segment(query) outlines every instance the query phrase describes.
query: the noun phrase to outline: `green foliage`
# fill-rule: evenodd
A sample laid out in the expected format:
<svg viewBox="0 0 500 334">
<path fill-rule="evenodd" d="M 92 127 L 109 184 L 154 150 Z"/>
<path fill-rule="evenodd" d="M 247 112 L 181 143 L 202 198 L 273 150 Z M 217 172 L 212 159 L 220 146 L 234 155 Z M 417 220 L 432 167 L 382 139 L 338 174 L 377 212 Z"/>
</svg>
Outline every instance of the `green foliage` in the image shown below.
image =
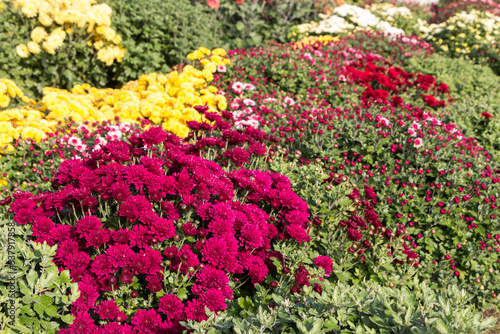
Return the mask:
<svg viewBox="0 0 500 334">
<path fill-rule="evenodd" d="M 6 2 L 0 12 L 0 77 L 14 80 L 28 97 L 41 98 L 43 87 L 54 87 L 68 89 L 77 84 L 87 82 L 102 88 L 108 84 L 108 77 L 113 77 L 116 70 L 116 62 L 111 66 L 107 66 L 97 58 L 97 51 L 87 45 L 85 28 L 77 29 L 65 39 L 64 43 L 57 51 L 55 55 L 51 55 L 46 52 L 41 52 L 35 55 L 31 54 L 26 58 L 20 58 L 16 52 L 16 46 L 25 43 L 30 40 L 30 33 L 39 23 L 35 20 L 30 20 L 18 9 L 14 8 L 11 2 Z"/>
<path fill-rule="evenodd" d="M 481 321 L 481 313 L 474 310 L 468 303 L 470 296 L 464 291 L 453 285 L 447 287 L 442 293 L 436 293 L 424 283 L 417 285 L 413 291 L 403 288 L 384 287 L 374 282 L 366 282 L 352 287 L 341 282 L 333 283 L 326 280 L 322 294 L 318 294 L 308 287 L 303 295 L 290 294 L 288 285 L 283 284 L 271 292 L 258 286 L 251 305 L 244 310 L 235 303 L 228 313 L 217 315 L 210 313 L 209 320 L 199 323 L 188 322 L 187 327 L 198 333 L 226 333 L 230 332 L 239 334 L 274 333 L 287 333 L 316 334 L 322 333 L 383 334 L 395 333 L 434 334 L 448 334 L 481 333 L 492 327 L 496 323 L 496 318 L 489 318 Z"/>
<path fill-rule="evenodd" d="M 72 283 L 68 270 L 59 273 L 56 265 L 52 262 L 57 246 L 50 246 L 46 244 L 38 244 L 32 241 L 28 242 L 31 230 L 25 226 L 20 226 L 11 220 L 3 219 L 0 222 L 0 247 L 3 251 L 0 257 L 0 301 L 2 306 L 0 310 L 0 331 L 7 334 L 12 333 L 57 333 L 61 325 L 72 322 L 74 318 L 69 312 L 69 307 L 80 295 L 77 283 Z M 14 323 L 9 316 L 11 310 L 15 310 Z"/>
<path fill-rule="evenodd" d="M 267 45 L 268 42 L 286 43 L 288 41 L 287 36 L 291 27 L 312 20 L 317 16 L 318 11 L 313 0 L 300 0 L 268 1 L 262 0 L 241 2 L 241 4 L 234 0 L 223 0 L 216 14 L 223 27 L 222 33 L 219 37 L 223 43 L 222 47 L 231 48 L 239 48 L 261 46 Z"/>
<path fill-rule="evenodd" d="M 500 131 L 500 79 L 488 66 L 476 65 L 467 60 L 450 58 L 443 55 L 435 54 L 426 58 L 411 58 L 407 66 L 410 71 L 417 71 L 436 76 L 437 80 L 448 84 L 451 96 L 456 101 L 450 104 L 447 109 L 449 122 L 456 124 L 464 132 L 467 137 L 474 137 L 497 159 L 500 151 L 500 139 L 497 135 Z M 491 114 L 492 118 L 486 118 L 484 113 Z"/>
<path fill-rule="evenodd" d="M 113 10 L 112 19 L 113 27 L 123 38 L 122 45 L 128 50 L 120 66 L 118 75 L 110 79 L 110 85 L 116 86 L 137 78 L 144 73 L 166 73 L 170 68 L 185 61 L 186 55 L 202 46 L 211 49 L 221 46 L 217 39 L 216 32 L 220 32 L 220 25 L 213 13 L 207 6 L 199 4 L 193 4 L 188 0 L 146 0 L 138 1 L 104 0 Z"/>
</svg>

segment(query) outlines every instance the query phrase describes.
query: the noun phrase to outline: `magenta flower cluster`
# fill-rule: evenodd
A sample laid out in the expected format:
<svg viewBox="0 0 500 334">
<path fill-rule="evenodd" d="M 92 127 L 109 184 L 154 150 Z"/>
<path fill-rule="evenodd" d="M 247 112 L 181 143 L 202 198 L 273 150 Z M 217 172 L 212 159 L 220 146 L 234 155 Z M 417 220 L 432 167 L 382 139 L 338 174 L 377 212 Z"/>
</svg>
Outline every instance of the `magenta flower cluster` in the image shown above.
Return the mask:
<svg viewBox="0 0 500 334">
<path fill-rule="evenodd" d="M 273 266 L 270 257 L 281 257 L 270 247 L 274 240 L 292 239 L 299 243 L 310 240 L 307 232 L 309 215 L 307 204 L 291 190 L 289 179 L 279 174 L 243 169 L 227 172 L 214 162 L 202 158 L 193 153 L 193 145 L 188 145 L 175 136 L 153 127 L 141 134 L 130 136 L 129 143 L 113 140 L 93 151 L 87 160 L 74 159 L 63 162 L 52 181 L 55 191 L 35 195 L 18 192 L 10 209 L 17 224 L 31 224 L 35 241 L 58 245 L 55 261 L 60 270 L 69 269 L 74 282 L 79 282 L 80 297 L 72 306 L 72 312 L 76 319 L 66 332 L 133 333 L 181 333 L 182 327 L 178 322 L 189 320 L 201 321 L 206 319 L 205 306 L 215 313 L 225 310 L 227 301 L 234 295 L 229 283 L 231 277 L 249 276 L 253 284 L 263 283 Z M 139 294 L 150 301 L 147 308 L 139 307 L 129 317 L 113 298 L 117 293 L 133 300 Z M 186 300 L 179 299 L 175 293 L 179 287 L 166 283 L 165 276 L 168 271 L 186 278 L 190 291 Z M 132 282 L 139 282 L 143 288 L 130 292 Z M 163 292 L 162 298 L 154 297 Z"/>
</svg>

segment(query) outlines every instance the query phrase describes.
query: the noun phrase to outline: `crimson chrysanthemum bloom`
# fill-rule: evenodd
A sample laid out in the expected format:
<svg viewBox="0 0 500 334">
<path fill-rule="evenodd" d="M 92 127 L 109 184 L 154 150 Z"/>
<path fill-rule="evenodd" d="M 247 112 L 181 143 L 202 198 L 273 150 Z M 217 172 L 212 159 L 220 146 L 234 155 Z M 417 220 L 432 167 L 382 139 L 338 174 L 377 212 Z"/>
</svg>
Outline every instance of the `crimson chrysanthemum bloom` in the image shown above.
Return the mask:
<svg viewBox="0 0 500 334">
<path fill-rule="evenodd" d="M 207 320 L 208 318 L 205 311 L 205 306 L 203 302 L 198 299 L 195 299 L 191 301 L 188 301 L 184 310 L 187 320 L 193 320 L 197 322 L 201 322 Z"/>
<path fill-rule="evenodd" d="M 224 268 L 229 271 L 233 271 L 236 267 L 235 268 L 236 261 L 235 257 L 236 253 L 232 251 L 227 243 L 225 239 L 213 237 L 207 240 L 202 251 L 203 256 L 202 260 L 207 262 L 217 268 Z"/>
<path fill-rule="evenodd" d="M 184 224 L 183 223 L 182 229 L 183 233 L 187 236 L 193 236 L 197 234 L 198 232 L 196 228 L 192 222 L 188 222 Z"/>
<path fill-rule="evenodd" d="M 196 282 L 198 287 L 202 290 L 206 290 L 214 288 L 222 289 L 224 294 L 226 298 L 232 298 L 232 291 L 229 287 L 229 279 L 226 273 L 222 270 L 217 269 L 209 265 L 208 265 L 196 274 Z"/>
<path fill-rule="evenodd" d="M 322 255 L 315 258 L 314 261 L 317 267 L 320 267 L 324 269 L 325 273 L 325 277 L 329 277 L 332 272 L 332 269 L 333 263 L 332 259 L 327 256 L 322 256 Z"/>
<path fill-rule="evenodd" d="M 94 333 L 97 331 L 98 327 L 94 324 L 94 320 L 92 319 L 91 318 L 89 313 L 88 312 L 84 312 L 78 314 L 71 325 L 69 325 L 68 332 L 67 331 L 68 334 L 79 333 Z"/>
<path fill-rule="evenodd" d="M 87 235 L 86 240 L 86 246 L 89 247 L 93 247 L 98 248 L 109 241 L 109 235 L 108 230 L 94 230 L 96 231 L 92 231 Z"/>
<path fill-rule="evenodd" d="M 110 264 L 115 268 L 119 268 L 128 266 L 134 253 L 131 248 L 127 245 L 123 244 L 118 244 L 109 247 L 106 252 L 107 258 Z"/>
<path fill-rule="evenodd" d="M 490 119 L 493 118 L 493 115 L 492 115 L 487 112 L 482 112 L 481 115 L 486 118 Z"/>
<path fill-rule="evenodd" d="M 125 182 L 120 181 L 111 185 L 110 190 L 112 198 L 116 200 L 118 202 L 124 202 L 127 198 L 131 196 L 130 187 L 129 183 L 125 183 Z"/>
<path fill-rule="evenodd" d="M 175 235 L 175 227 L 173 221 L 163 218 L 157 218 L 152 224 L 152 228 L 151 228 L 154 232 L 155 237 L 157 237 L 159 241 L 164 241 L 165 239 L 169 239 L 174 237 Z"/>
<path fill-rule="evenodd" d="M 164 251 L 164 254 L 167 258 L 172 259 L 176 257 L 178 253 L 178 250 L 176 246 L 167 246 Z"/>
<path fill-rule="evenodd" d="M 113 243 L 118 244 L 127 244 L 129 241 L 129 231 L 126 229 L 120 228 L 122 229 L 120 229 L 116 231 L 111 231 L 111 236 Z"/>
<path fill-rule="evenodd" d="M 150 293 L 156 293 L 162 290 L 163 288 L 162 279 L 158 277 L 154 276 L 148 276 L 146 279 L 148 282 L 147 288 L 152 292 Z"/>
<path fill-rule="evenodd" d="M 268 274 L 268 268 L 265 264 L 263 259 L 255 256 L 252 262 L 247 268 L 249 271 L 249 275 L 251 278 L 252 283 L 256 284 L 260 284 L 264 281 Z"/>
<path fill-rule="evenodd" d="M 161 208 L 165 215 L 167 219 L 174 221 L 176 221 L 179 219 L 180 215 L 178 210 L 174 205 L 173 203 L 169 202 L 161 202 Z"/>
<path fill-rule="evenodd" d="M 239 166 L 240 166 L 244 163 L 248 163 L 248 159 L 250 158 L 250 153 L 247 151 L 239 147 L 237 147 L 231 150 L 227 150 L 222 154 L 226 157 L 230 159 Z"/>
<path fill-rule="evenodd" d="M 298 225 L 295 224 L 287 226 L 286 231 L 290 236 L 300 243 L 304 241 L 310 241 L 310 238 L 308 234 L 304 229 L 304 228 Z"/>
<path fill-rule="evenodd" d="M 257 225 L 250 223 L 246 223 L 241 229 L 241 233 L 240 242 L 245 248 L 249 250 L 261 247 L 263 244 L 263 234 L 260 229 Z"/>
<path fill-rule="evenodd" d="M 94 216 L 86 216 L 78 221 L 75 226 L 76 227 L 76 231 L 82 236 L 86 236 L 92 231 L 98 230 L 102 227 L 102 223 L 100 219 Z"/>
<path fill-rule="evenodd" d="M 134 225 L 130 231 L 130 246 L 132 247 L 136 246 L 140 248 L 145 248 L 149 246 L 150 246 L 153 236 L 149 228 L 143 225 Z"/>
<path fill-rule="evenodd" d="M 31 227 L 34 236 L 45 236 L 49 234 L 52 229 L 56 227 L 54 222 L 48 218 L 41 216 L 42 217 L 37 217 L 34 219 L 33 226 Z"/>
<path fill-rule="evenodd" d="M 227 306 L 225 302 L 225 298 L 223 293 L 221 290 L 217 289 L 210 289 L 200 295 L 200 299 L 203 304 L 208 307 L 211 311 L 216 313 L 225 310 Z"/>
<path fill-rule="evenodd" d="M 154 275 L 162 270 L 162 255 L 158 250 L 150 248 L 145 248 L 147 249 L 142 250 L 137 254 L 132 255 L 131 260 L 131 265 L 133 269 L 140 273 L 146 273 L 150 275 Z"/>
<path fill-rule="evenodd" d="M 115 272 L 115 270 L 111 265 L 106 254 L 100 254 L 96 256 L 92 262 L 91 267 L 91 271 L 95 274 L 99 276 L 106 276 L 114 272 Z"/>
<path fill-rule="evenodd" d="M 114 300 L 104 300 L 106 301 L 101 301 L 98 306 L 96 311 L 102 319 L 110 319 L 114 320 L 116 317 L 120 312 L 119 308 Z"/>
<path fill-rule="evenodd" d="M 68 254 L 64 261 L 66 266 L 70 271 L 74 281 L 78 281 L 83 275 L 88 266 L 91 261 L 91 257 L 87 253 L 79 251 L 75 251 L 69 254 Z"/>
<path fill-rule="evenodd" d="M 160 127 L 152 127 L 146 131 L 142 133 L 141 137 L 147 145 L 156 145 L 166 140 L 167 139 L 167 135 L 165 131 Z"/>
<path fill-rule="evenodd" d="M 159 311 L 165 315 L 169 321 L 178 320 L 183 316 L 184 312 L 184 306 L 181 300 L 177 296 L 170 294 L 166 294 L 160 298 L 159 303 Z"/>
<path fill-rule="evenodd" d="M 312 284 L 309 282 L 310 274 L 304 265 L 300 265 L 298 269 L 296 270 L 295 275 L 296 284 L 297 284 L 300 286 L 309 286 Z"/>
<path fill-rule="evenodd" d="M 293 210 L 285 215 L 285 220 L 290 224 L 296 224 L 301 226 L 305 228 L 307 226 L 308 220 L 308 216 L 305 212 L 298 210 Z"/>
<path fill-rule="evenodd" d="M 135 326 L 134 330 L 145 333 L 156 333 L 160 332 L 160 329 L 163 323 L 161 317 L 162 316 L 155 311 L 157 310 L 152 309 L 148 310 L 140 309 L 131 317 L 131 323 Z"/>
</svg>

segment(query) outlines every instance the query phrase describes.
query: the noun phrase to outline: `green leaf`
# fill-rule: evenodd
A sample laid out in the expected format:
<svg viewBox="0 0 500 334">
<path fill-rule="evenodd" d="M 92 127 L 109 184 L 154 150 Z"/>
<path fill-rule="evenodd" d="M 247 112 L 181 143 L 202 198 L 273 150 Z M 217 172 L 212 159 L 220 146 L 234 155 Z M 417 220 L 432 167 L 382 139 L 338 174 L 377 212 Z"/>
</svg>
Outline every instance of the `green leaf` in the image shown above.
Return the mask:
<svg viewBox="0 0 500 334">
<path fill-rule="evenodd" d="M 62 315 L 61 320 L 68 324 L 72 324 L 75 318 L 75 317 L 70 314 L 67 314 L 63 316 Z"/>
<path fill-rule="evenodd" d="M 182 288 L 178 290 L 177 294 L 176 294 L 178 298 L 182 300 L 187 298 L 187 296 L 188 290 L 186 288 Z"/>
<path fill-rule="evenodd" d="M 351 278 L 351 274 L 348 272 L 335 272 L 336 277 L 337 275 L 338 280 L 344 283 L 348 283 L 346 282 Z"/>
<path fill-rule="evenodd" d="M 236 29 L 241 32 L 245 31 L 246 28 L 244 24 L 242 23 L 244 22 L 238 21 L 236 24 Z"/>
<path fill-rule="evenodd" d="M 31 269 L 26 276 L 26 278 L 30 288 L 33 289 L 35 285 L 35 281 L 37 280 L 38 276 L 36 272 L 32 269 Z"/>
<path fill-rule="evenodd" d="M 38 314 L 41 317 L 44 311 L 44 309 L 42 305 L 37 303 L 34 304 L 34 309 Z"/>
<path fill-rule="evenodd" d="M 441 334 L 449 334 L 450 332 L 448 326 L 440 319 L 438 319 L 435 323 L 435 329 Z"/>
<path fill-rule="evenodd" d="M 55 307 L 51 305 L 50 306 L 46 306 L 44 309 L 48 316 L 49 315 L 51 317 L 55 317 L 57 315 L 57 311 Z"/>
</svg>

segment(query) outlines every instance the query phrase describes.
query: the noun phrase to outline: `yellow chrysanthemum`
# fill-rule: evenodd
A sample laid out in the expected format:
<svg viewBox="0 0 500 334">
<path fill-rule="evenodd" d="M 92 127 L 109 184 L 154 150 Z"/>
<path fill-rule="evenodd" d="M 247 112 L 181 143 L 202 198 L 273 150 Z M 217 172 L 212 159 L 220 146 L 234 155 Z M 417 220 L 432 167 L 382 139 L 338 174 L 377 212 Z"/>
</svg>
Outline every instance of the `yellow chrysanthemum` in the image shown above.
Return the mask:
<svg viewBox="0 0 500 334">
<path fill-rule="evenodd" d="M 0 145 L 7 146 L 18 137 L 39 140 L 45 138 L 45 132 L 56 131 L 58 122 L 70 117 L 77 122 L 114 120 L 117 115 L 122 121 L 136 122 L 137 118 L 146 118 L 181 137 L 186 137 L 190 131 L 185 122 L 192 121 L 202 121 L 201 115 L 193 108 L 198 105 L 208 105 L 211 112 L 227 109 L 227 99 L 222 95 L 216 95 L 218 88 L 208 84 L 213 78 L 211 70 L 215 63 L 206 58 L 202 49 L 196 52 L 208 61 L 202 70 L 188 65 L 177 71 L 173 71 L 165 75 L 154 73 L 143 75 L 137 80 L 129 82 L 120 89 L 97 89 L 87 84 L 77 85 L 69 91 L 49 87 L 43 88 L 43 97 L 37 109 L 22 108 L 0 111 Z M 12 98 L 19 97 L 25 102 L 34 105 L 34 101 L 25 96 L 12 80 L 0 79 L 0 106 L 7 107 Z M 113 48 L 108 46 L 101 49 L 104 53 L 103 60 L 109 61 L 113 59 L 118 61 L 125 51 L 117 46 Z"/>
<path fill-rule="evenodd" d="M 40 43 L 48 36 L 48 34 L 43 27 L 36 27 L 31 33 L 31 38 L 33 41 L 34 42 L 39 44 Z"/>
<path fill-rule="evenodd" d="M 23 58 L 27 58 L 29 55 L 29 51 L 28 47 L 24 44 L 21 44 L 16 47 L 16 51 L 19 57 Z"/>
<path fill-rule="evenodd" d="M 29 41 L 31 42 L 28 42 L 27 47 L 30 53 L 35 54 L 36 54 L 40 53 L 41 49 L 39 45 L 33 41 Z"/>
</svg>

